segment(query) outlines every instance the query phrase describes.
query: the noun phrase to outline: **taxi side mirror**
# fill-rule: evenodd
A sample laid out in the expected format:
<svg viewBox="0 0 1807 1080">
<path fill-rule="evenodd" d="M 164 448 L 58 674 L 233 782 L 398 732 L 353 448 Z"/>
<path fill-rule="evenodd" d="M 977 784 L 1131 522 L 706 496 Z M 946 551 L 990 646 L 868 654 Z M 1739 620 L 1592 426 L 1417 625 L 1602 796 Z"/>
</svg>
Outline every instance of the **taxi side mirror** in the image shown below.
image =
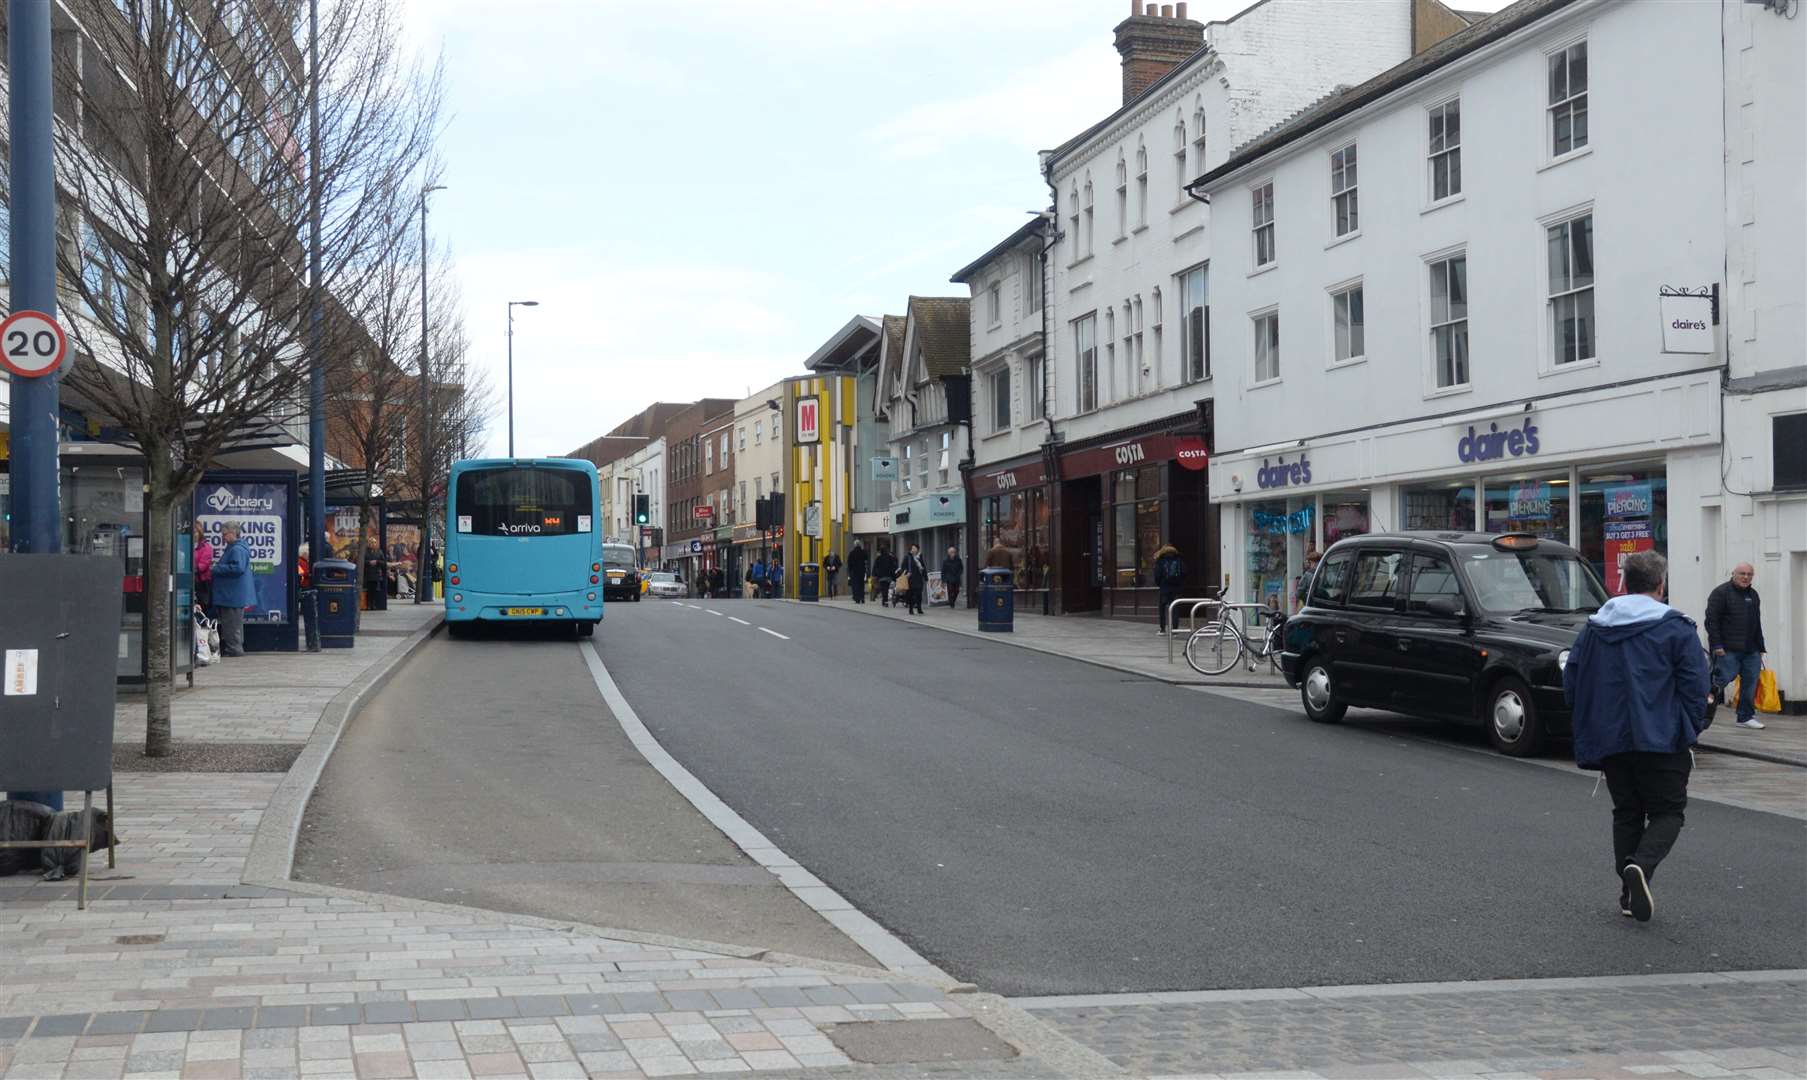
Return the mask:
<svg viewBox="0 0 1807 1080">
<path fill-rule="evenodd" d="M 1438 596 L 1426 601 L 1425 609 L 1428 613 L 1444 617 L 1453 618 L 1462 617 L 1465 613 L 1460 597 Z"/>
</svg>

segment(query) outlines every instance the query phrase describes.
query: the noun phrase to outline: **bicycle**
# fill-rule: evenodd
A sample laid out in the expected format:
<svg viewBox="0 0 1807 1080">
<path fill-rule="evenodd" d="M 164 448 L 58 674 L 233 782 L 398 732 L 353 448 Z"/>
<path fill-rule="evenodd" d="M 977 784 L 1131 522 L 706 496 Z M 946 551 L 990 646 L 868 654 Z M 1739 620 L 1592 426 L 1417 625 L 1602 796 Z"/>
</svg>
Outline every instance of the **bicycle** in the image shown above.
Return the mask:
<svg viewBox="0 0 1807 1080">
<path fill-rule="evenodd" d="M 1250 656 L 1249 671 L 1254 671 L 1256 661 L 1266 659 L 1277 673 L 1286 619 L 1284 614 L 1256 604 L 1222 605 L 1217 619 L 1201 626 L 1188 637 L 1184 651 L 1186 662 L 1201 675 L 1214 676 L 1226 673 L 1246 656 Z M 1226 613 L 1231 607 L 1254 611 L 1257 624 L 1265 617 L 1273 619 L 1266 632 L 1258 635 L 1244 629 L 1240 621 Z"/>
</svg>

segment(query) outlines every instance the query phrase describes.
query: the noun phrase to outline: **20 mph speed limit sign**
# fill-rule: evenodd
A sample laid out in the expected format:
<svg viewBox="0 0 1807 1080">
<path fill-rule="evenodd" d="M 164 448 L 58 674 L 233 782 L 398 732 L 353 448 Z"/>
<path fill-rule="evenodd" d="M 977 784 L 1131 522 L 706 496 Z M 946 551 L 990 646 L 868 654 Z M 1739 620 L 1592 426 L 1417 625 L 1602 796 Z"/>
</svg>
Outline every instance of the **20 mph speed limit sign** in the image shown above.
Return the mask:
<svg viewBox="0 0 1807 1080">
<path fill-rule="evenodd" d="M 30 378 L 47 376 L 55 372 L 64 360 L 68 350 L 67 336 L 55 319 L 38 311 L 18 311 L 0 322 L 0 364 L 14 375 Z"/>
</svg>

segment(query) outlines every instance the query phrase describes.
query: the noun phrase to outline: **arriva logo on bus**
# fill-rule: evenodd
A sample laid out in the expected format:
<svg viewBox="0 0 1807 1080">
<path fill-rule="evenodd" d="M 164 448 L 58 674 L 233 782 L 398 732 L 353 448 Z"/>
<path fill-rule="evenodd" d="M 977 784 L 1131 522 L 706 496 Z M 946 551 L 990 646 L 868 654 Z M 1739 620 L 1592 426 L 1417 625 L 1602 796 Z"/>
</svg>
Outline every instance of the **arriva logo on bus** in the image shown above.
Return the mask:
<svg viewBox="0 0 1807 1080">
<path fill-rule="evenodd" d="M 504 534 L 509 535 L 538 534 L 542 532 L 542 526 L 538 524 L 526 523 L 516 524 L 498 523 L 498 531 Z"/>
</svg>

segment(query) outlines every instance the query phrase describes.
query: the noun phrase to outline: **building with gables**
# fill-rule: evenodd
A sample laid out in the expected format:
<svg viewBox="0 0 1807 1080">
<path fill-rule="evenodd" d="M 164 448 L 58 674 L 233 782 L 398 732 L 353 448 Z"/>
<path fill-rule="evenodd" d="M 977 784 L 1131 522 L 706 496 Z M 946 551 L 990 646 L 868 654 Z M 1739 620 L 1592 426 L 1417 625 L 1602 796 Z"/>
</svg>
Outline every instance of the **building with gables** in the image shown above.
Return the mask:
<svg viewBox="0 0 1807 1080">
<path fill-rule="evenodd" d="M 913 543 L 921 546 L 925 563 L 931 568 L 930 599 L 935 597 L 940 559 L 949 546 L 965 550 L 966 498 L 961 469 L 971 448 L 970 303 L 966 297 L 911 297 L 895 350 L 887 337 L 877 379 L 897 472 L 891 491 L 889 533 L 892 550 L 902 553 Z"/>
</svg>

